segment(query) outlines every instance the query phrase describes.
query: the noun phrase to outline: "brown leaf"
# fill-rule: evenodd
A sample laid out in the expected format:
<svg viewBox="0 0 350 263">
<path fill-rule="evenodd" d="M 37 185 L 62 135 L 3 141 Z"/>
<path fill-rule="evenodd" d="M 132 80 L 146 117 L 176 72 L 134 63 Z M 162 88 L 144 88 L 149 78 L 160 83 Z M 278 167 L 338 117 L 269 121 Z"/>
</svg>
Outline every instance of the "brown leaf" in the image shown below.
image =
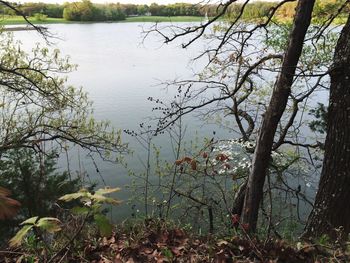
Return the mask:
<svg viewBox="0 0 350 263">
<path fill-rule="evenodd" d="M 228 242 L 224 240 L 220 240 L 217 242 L 217 246 L 220 246 L 218 247 L 223 246 L 227 246 L 228 244 Z"/>
<path fill-rule="evenodd" d="M 176 160 L 175 163 L 177 166 L 181 165 L 182 164 L 184 160 L 182 159 L 178 159 L 180 160 Z"/>
<path fill-rule="evenodd" d="M 182 254 L 182 250 L 185 248 L 182 246 L 178 247 L 172 247 L 171 249 L 172 253 L 176 256 L 181 256 Z"/>
<path fill-rule="evenodd" d="M 155 250 L 149 247 L 143 247 L 141 248 L 140 249 L 140 254 L 152 254 L 154 251 Z"/>
<path fill-rule="evenodd" d="M 0 187 L 0 220 L 11 218 L 16 215 L 17 212 L 20 206 L 20 203 L 17 201 L 13 199 L 8 197 L 11 193 L 10 191 L 2 187 Z"/>
<path fill-rule="evenodd" d="M 114 261 L 112 262 L 117 263 L 124 263 L 124 261 L 122 259 L 120 254 L 118 254 L 114 257 Z"/>
<path fill-rule="evenodd" d="M 193 159 L 190 164 L 193 171 L 194 169 L 194 171 L 197 170 L 197 164 L 196 160 Z"/>
<path fill-rule="evenodd" d="M 188 163 L 191 163 L 192 162 L 192 158 L 188 157 L 184 157 L 183 160 L 184 161 Z"/>
</svg>

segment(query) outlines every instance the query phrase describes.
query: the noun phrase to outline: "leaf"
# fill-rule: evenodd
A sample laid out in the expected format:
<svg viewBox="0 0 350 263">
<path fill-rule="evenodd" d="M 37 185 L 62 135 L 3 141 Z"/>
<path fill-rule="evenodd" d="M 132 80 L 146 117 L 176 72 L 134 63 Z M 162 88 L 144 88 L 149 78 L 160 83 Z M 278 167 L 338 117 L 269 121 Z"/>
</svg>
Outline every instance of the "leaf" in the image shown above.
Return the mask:
<svg viewBox="0 0 350 263">
<path fill-rule="evenodd" d="M 27 219 L 20 224 L 21 225 L 35 225 L 36 221 L 37 223 L 38 217 L 39 216 L 34 216 L 36 217 L 32 217 L 28 219 Z"/>
<path fill-rule="evenodd" d="M 3 219 L 10 218 L 16 215 L 17 212 L 20 206 L 20 203 L 17 201 L 13 199 L 8 197 L 11 193 L 10 191 L 4 188 L 0 187 L 0 220 Z"/>
<path fill-rule="evenodd" d="M 238 224 L 240 220 L 240 216 L 237 214 L 233 214 L 231 219 L 233 224 Z"/>
<path fill-rule="evenodd" d="M 161 251 L 164 256 L 169 260 L 172 261 L 173 255 L 172 251 L 166 247 L 167 248 L 162 249 L 162 251 Z"/>
<path fill-rule="evenodd" d="M 100 195 L 104 195 L 120 191 L 122 189 L 118 188 L 110 188 L 106 187 L 108 188 L 102 188 L 96 191 L 95 194 Z"/>
<path fill-rule="evenodd" d="M 21 245 L 23 240 L 25 236 L 33 227 L 33 225 L 24 225 L 16 234 L 9 242 L 10 247 L 17 247 Z"/>
<path fill-rule="evenodd" d="M 60 228 L 61 221 L 56 218 L 48 217 L 43 217 L 45 218 L 41 218 L 36 225 L 38 227 L 44 230 L 45 230 L 50 233 L 54 233 L 57 232 L 61 230 L 61 226 Z"/>
<path fill-rule="evenodd" d="M 102 203 L 116 205 L 120 204 L 122 202 L 113 198 L 107 197 L 106 197 L 102 195 L 95 194 L 91 197 L 95 202 Z"/>
<path fill-rule="evenodd" d="M 249 227 L 249 223 L 246 223 L 241 225 L 242 229 L 245 229 L 243 230 L 248 231 L 250 226 Z"/>
<path fill-rule="evenodd" d="M 71 209 L 72 213 L 79 215 L 86 215 L 90 210 L 89 208 L 85 207 L 75 207 Z"/>
<path fill-rule="evenodd" d="M 193 159 L 189 157 L 185 157 L 184 156 L 183 161 L 188 163 L 189 164 L 190 164 L 192 160 Z"/>
<path fill-rule="evenodd" d="M 191 165 L 191 169 L 195 171 L 197 170 L 197 164 L 196 160 L 193 159 L 190 164 Z"/>
<path fill-rule="evenodd" d="M 180 165 L 182 164 L 184 160 L 182 159 L 177 160 L 175 161 L 175 165 L 179 166 Z"/>
<path fill-rule="evenodd" d="M 91 194 L 89 193 L 87 189 L 82 189 L 77 192 L 78 193 L 67 194 L 59 198 L 59 200 L 67 202 L 78 199 L 85 197 L 85 198 L 88 197 L 88 198 L 91 197 Z"/>
<path fill-rule="evenodd" d="M 112 225 L 109 221 L 107 217 L 101 214 L 95 214 L 94 217 L 95 222 L 98 227 L 100 232 L 102 236 L 110 236 L 112 233 L 113 226 Z"/>
</svg>

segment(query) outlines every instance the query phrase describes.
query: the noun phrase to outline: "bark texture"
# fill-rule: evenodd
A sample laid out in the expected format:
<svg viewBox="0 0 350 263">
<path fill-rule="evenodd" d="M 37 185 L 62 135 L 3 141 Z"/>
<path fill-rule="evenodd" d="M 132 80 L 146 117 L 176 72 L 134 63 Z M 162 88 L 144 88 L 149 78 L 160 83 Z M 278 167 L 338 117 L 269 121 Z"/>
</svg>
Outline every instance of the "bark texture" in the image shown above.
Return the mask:
<svg viewBox="0 0 350 263">
<path fill-rule="evenodd" d="M 299 0 L 295 16 L 291 33 L 289 37 L 289 43 L 283 59 L 281 72 L 276 81 L 271 99 L 262 124 L 257 141 L 252 164 L 252 168 L 249 177 L 244 202 L 242 217 L 243 223 L 248 224 L 250 232 L 255 232 L 258 216 L 259 206 L 263 197 L 263 190 L 267 169 L 269 164 L 270 156 L 275 134 L 278 124 L 287 105 L 288 98 L 290 94 L 295 72 L 302 50 L 305 36 L 311 20 L 311 16 L 315 0 Z"/>
<path fill-rule="evenodd" d="M 327 134 L 325 144 L 325 152 L 322 170 L 319 185 L 319 189 L 317 193 L 314 208 L 309 217 L 304 237 L 313 238 L 319 237 L 325 234 L 334 239 L 339 238 L 337 228 L 343 227 L 343 240 L 350 232 L 350 134 L 350 15 L 342 31 L 335 50 L 334 61 L 330 75 L 331 79 Z"/>
</svg>

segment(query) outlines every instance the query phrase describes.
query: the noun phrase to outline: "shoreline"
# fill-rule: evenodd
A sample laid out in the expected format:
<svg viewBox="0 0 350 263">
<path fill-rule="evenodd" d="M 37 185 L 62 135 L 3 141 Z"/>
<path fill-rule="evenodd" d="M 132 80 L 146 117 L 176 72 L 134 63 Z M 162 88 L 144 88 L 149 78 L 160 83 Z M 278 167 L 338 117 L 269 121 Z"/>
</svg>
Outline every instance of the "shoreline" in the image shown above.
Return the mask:
<svg viewBox="0 0 350 263">
<path fill-rule="evenodd" d="M 200 22 L 204 20 L 204 17 L 190 16 L 174 16 L 170 17 L 164 16 L 139 16 L 137 17 L 128 17 L 124 20 L 112 21 L 69 21 L 62 18 L 48 18 L 42 21 L 37 21 L 33 18 L 29 18 L 29 21 L 36 25 L 45 24 L 81 24 L 102 23 L 126 23 L 131 22 L 129 23 L 138 22 L 145 23 L 152 22 L 150 23 L 169 22 Z M 12 17 L 4 20 L 0 20 L 0 26 L 6 26 L 25 25 L 27 22 L 23 19 L 19 17 Z"/>
<path fill-rule="evenodd" d="M 3 29 L 2 30 L 6 32 L 10 32 L 23 31 L 33 31 L 37 30 L 37 29 L 31 26 L 14 26 L 12 27 L 3 27 Z M 40 29 L 46 30 L 48 28 L 46 27 L 38 26 L 39 30 Z"/>
<path fill-rule="evenodd" d="M 196 23 L 205 21 L 205 17 L 193 16 L 170 16 L 172 17 L 164 16 L 139 16 L 135 17 L 128 17 L 124 20 L 114 21 L 69 21 L 62 18 L 49 18 L 43 21 L 36 21 L 29 17 L 30 22 L 40 27 L 40 25 L 59 24 L 86 24 L 109 23 L 163 23 L 161 22 L 170 23 Z M 33 29 L 28 29 L 24 26 L 28 23 L 23 19 L 14 17 L 9 19 L 0 20 L 0 27 L 2 26 L 4 31 L 22 31 L 31 30 Z M 345 24 L 340 18 L 339 20 L 333 22 L 332 24 L 339 25 Z M 276 21 L 282 23 L 288 22 L 286 21 Z M 312 24 L 317 24 L 316 22 Z M 221 22 L 223 19 L 220 19 Z"/>
</svg>

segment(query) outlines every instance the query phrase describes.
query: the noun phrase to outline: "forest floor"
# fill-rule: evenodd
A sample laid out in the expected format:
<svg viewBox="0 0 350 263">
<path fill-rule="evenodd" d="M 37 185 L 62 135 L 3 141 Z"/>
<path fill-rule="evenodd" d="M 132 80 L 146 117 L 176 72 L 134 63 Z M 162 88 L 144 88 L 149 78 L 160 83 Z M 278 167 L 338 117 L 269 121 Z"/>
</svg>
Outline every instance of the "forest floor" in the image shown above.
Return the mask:
<svg viewBox="0 0 350 263">
<path fill-rule="evenodd" d="M 350 262 L 349 250 L 345 247 L 305 243 L 299 242 L 293 244 L 283 240 L 277 239 L 259 240 L 242 233 L 236 235 L 232 237 L 218 238 L 213 235 L 199 236 L 188 233 L 183 229 L 150 220 L 138 225 L 121 226 L 109 237 L 81 241 L 80 246 L 73 249 L 64 251 L 50 262 L 83 262 L 106 263 L 132 263 L 153 262 L 157 263 L 168 262 L 189 262 L 193 263 L 206 262 L 222 263 L 237 262 L 296 263 Z M 20 250 L 0 251 L 0 262 L 26 262 L 26 251 Z M 31 258 L 33 262 L 45 262 L 37 258 Z"/>
</svg>

